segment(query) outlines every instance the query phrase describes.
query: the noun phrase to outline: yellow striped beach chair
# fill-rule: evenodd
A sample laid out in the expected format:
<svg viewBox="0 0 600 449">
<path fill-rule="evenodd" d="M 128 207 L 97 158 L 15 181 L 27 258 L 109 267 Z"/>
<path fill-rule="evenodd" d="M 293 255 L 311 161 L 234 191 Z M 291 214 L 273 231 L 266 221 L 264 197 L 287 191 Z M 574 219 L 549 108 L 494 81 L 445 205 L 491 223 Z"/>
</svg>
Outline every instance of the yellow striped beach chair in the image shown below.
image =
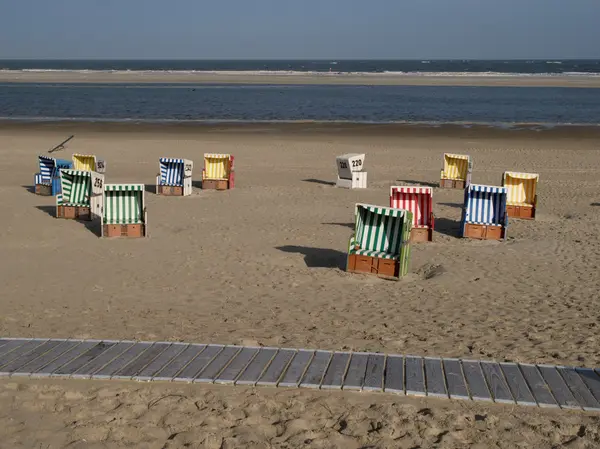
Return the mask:
<svg viewBox="0 0 600 449">
<path fill-rule="evenodd" d="M 99 173 L 105 173 L 106 165 L 105 161 L 98 159 L 95 155 L 73 154 L 72 158 L 73 160 L 73 167 L 75 170 L 86 171 L 93 171 Z"/>
<path fill-rule="evenodd" d="M 471 157 L 468 155 L 464 155 L 445 153 L 444 156 L 443 166 L 441 173 L 440 188 L 463 189 L 471 183 L 472 163 Z"/>
<path fill-rule="evenodd" d="M 515 172 L 506 171 L 503 175 L 503 180 L 502 185 L 507 188 L 507 215 L 512 218 L 535 219 L 537 204 L 537 185 L 539 181 L 539 174 Z"/>
<path fill-rule="evenodd" d="M 225 190 L 234 188 L 234 157 L 229 154 L 204 154 L 204 166 L 202 174 L 202 189 L 206 189 Z"/>
</svg>

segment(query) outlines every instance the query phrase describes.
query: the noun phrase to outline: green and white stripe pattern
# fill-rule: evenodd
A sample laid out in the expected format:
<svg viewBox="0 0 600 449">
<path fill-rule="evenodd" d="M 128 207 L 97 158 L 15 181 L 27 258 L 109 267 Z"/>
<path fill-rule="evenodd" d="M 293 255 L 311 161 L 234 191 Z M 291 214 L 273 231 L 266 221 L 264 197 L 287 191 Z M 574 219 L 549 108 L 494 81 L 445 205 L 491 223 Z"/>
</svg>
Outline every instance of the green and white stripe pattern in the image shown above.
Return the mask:
<svg viewBox="0 0 600 449">
<path fill-rule="evenodd" d="M 62 195 L 57 197 L 57 204 L 63 206 L 90 206 L 91 182 L 91 172 L 78 170 L 62 169 L 61 173 Z"/>
<path fill-rule="evenodd" d="M 104 224 L 144 224 L 144 205 L 143 201 L 144 191 L 144 184 L 105 184 L 104 215 Z"/>
</svg>

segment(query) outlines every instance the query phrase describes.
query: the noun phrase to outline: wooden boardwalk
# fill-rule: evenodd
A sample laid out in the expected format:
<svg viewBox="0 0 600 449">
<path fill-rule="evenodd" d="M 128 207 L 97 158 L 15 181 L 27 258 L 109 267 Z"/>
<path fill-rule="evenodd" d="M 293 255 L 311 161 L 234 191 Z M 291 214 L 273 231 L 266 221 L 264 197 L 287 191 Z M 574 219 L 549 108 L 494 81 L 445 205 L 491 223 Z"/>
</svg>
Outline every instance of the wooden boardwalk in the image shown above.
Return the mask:
<svg viewBox="0 0 600 449">
<path fill-rule="evenodd" d="M 162 342 L 143 342 L 106 340 L 26 339 L 0 338 L 0 376 L 42 378 L 124 379 L 142 381 L 167 381 L 240 385 L 376 391 L 421 396 L 495 402 L 534 406 L 600 411 L 600 376 L 598 370 L 546 365 L 537 365 L 353 352 L 338 352 L 317 350 L 231 346 Z"/>
</svg>

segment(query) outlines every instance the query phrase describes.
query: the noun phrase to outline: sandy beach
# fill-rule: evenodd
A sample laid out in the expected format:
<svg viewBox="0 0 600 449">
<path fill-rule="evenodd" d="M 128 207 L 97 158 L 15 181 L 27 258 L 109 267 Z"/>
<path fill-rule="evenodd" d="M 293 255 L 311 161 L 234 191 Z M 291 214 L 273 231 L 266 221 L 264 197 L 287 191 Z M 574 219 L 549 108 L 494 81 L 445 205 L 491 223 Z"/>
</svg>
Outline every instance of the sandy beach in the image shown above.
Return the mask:
<svg viewBox="0 0 600 449">
<path fill-rule="evenodd" d="M 577 128 L 545 131 L 453 128 L 285 125 L 176 127 L 143 125 L 7 124 L 0 126 L 0 199 L 4 218 L 0 233 L 0 336 L 16 337 L 96 338 L 179 341 L 366 351 L 600 367 L 598 327 L 600 315 L 598 267 L 600 263 L 600 150 L 595 129 L 579 132 Z M 382 395 L 135 383 L 72 381 L 19 381 L 4 378 L 0 382 L 0 447 L 185 447 L 423 447 L 548 447 L 591 448 L 600 445 L 600 416 L 596 414 Z M 410 274 L 398 283 L 344 272 L 345 254 L 356 202 L 388 205 L 390 185 L 407 184 L 437 185 L 443 152 L 469 153 L 474 159 L 473 183 L 499 185 L 504 169 L 540 173 L 538 220 L 511 222 L 506 243 L 457 239 L 463 192 L 434 188 L 436 230 L 433 243 L 413 246 Z M 150 239 L 103 240 L 81 222 L 54 219 L 54 198 L 35 196 L 31 189 L 38 156 L 73 134 L 77 137 L 55 156 L 69 158 L 73 152 L 96 154 L 107 160 L 107 182 L 142 182 L 148 185 L 147 201 Z M 222 192 L 196 190 L 187 198 L 158 197 L 151 192 L 161 156 L 194 159 L 194 180 L 200 180 L 203 152 L 232 153 L 236 158 L 236 190 Z M 351 191 L 334 188 L 336 154 L 365 151 L 369 189 Z"/>
</svg>

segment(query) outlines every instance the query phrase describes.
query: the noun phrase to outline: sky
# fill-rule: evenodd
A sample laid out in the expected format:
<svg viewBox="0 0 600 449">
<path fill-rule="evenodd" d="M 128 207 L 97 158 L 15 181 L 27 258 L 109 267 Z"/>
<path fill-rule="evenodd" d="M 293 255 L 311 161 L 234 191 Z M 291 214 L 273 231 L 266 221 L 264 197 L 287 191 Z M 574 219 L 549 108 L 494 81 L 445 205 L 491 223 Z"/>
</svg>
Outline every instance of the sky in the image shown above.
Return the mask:
<svg viewBox="0 0 600 449">
<path fill-rule="evenodd" d="M 600 0 L 262 0 L 0 0 L 0 59 L 22 58 L 43 59 L 327 59 L 494 59 L 600 58 Z"/>
</svg>

